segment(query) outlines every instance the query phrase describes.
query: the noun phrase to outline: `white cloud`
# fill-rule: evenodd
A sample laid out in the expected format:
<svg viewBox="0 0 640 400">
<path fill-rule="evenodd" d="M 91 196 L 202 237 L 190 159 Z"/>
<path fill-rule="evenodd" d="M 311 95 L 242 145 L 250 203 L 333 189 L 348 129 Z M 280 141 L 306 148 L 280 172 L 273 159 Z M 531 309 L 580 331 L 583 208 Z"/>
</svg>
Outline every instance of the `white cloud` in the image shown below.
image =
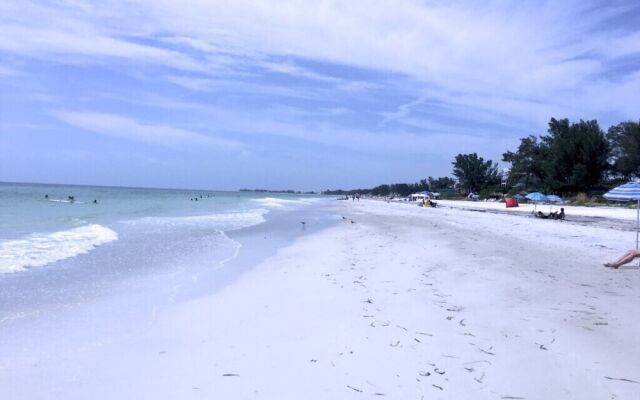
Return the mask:
<svg viewBox="0 0 640 400">
<path fill-rule="evenodd" d="M 289 62 L 282 62 L 264 61 L 255 64 L 270 71 L 282 74 L 319 81 L 327 83 L 340 83 L 344 80 L 312 71 Z"/>
<path fill-rule="evenodd" d="M 172 75 L 165 78 L 172 83 L 183 87 L 193 91 L 207 91 L 211 89 L 216 83 L 216 81 L 212 79 L 198 77 L 182 76 Z"/>
<path fill-rule="evenodd" d="M 117 1 L 106 3 L 103 10 L 96 7 L 50 8 L 30 5 L 28 14 L 37 18 L 31 22 L 15 15 L 24 12 L 23 7 L 4 6 L 6 13 L 22 23 L 3 25 L 0 37 L 0 48 L 6 51 L 28 54 L 73 54 L 127 58 L 160 64 L 188 71 L 210 72 L 234 63 L 247 63 L 246 59 L 226 58 L 222 65 L 213 60 L 224 55 L 246 57 L 257 65 L 274 71 L 338 84 L 342 79 L 313 71 L 288 62 L 264 61 L 266 55 L 290 56 L 401 73 L 456 90 L 488 92 L 494 90 L 514 95 L 538 97 L 568 89 L 602 71 L 601 60 L 638 51 L 638 34 L 594 29 L 609 14 L 583 13 L 590 8 L 588 3 L 493 2 L 479 6 L 473 2 L 423 2 L 408 0 L 389 2 L 351 1 L 347 2 L 193 1 L 187 4 L 166 0 L 131 3 Z M 139 43 L 131 40 L 138 37 L 152 37 L 165 42 L 185 45 L 206 55 L 196 59 L 188 52 Z M 595 54 L 599 59 L 574 59 L 584 54 Z"/>
<path fill-rule="evenodd" d="M 243 146 L 238 142 L 220 138 L 166 125 L 150 124 L 143 123 L 130 118 L 112 114 L 91 112 L 58 111 L 54 111 L 50 114 L 68 124 L 84 130 L 111 137 L 167 146 L 185 146 L 196 145 L 215 146 L 230 149 L 236 149 Z"/>
<path fill-rule="evenodd" d="M 383 119 L 379 125 L 382 126 L 392 121 L 403 118 L 409 115 L 412 108 L 417 106 L 421 104 L 425 101 L 425 97 L 422 96 L 408 103 L 402 104 L 398 107 L 396 111 L 392 112 L 386 112 L 382 113 Z"/>
<path fill-rule="evenodd" d="M 24 2 L 0 4 L 0 12 L 8 22 L 0 26 L 0 52 L 70 62 L 118 59 L 162 66 L 172 70 L 160 76 L 178 86 L 200 92 L 227 91 L 243 95 L 320 100 L 328 107 L 344 108 L 345 103 L 333 102 L 337 89 L 347 92 L 373 89 L 380 102 L 389 104 L 387 112 L 373 111 L 382 117 L 379 127 L 420 122 L 430 130 L 424 134 L 443 134 L 444 127 L 410 115 L 423 113 L 423 96 L 447 106 L 451 116 L 461 115 L 469 121 L 470 133 L 489 141 L 473 128 L 473 121 L 512 121 L 539 128 L 552 116 L 596 117 L 612 113 L 621 118 L 636 118 L 639 105 L 637 73 L 615 78 L 607 72 L 607 62 L 639 53 L 638 29 L 606 29 L 607 18 L 623 15 L 625 8 L 609 7 L 594 11 L 591 3 L 582 1 L 556 2 L 523 1 L 465 2 L 398 0 L 393 2 L 347 1 L 192 1 L 187 4 L 170 0 L 144 0 L 134 3 L 114 0 L 96 7 L 80 2 L 79 6 L 61 7 Z M 273 134 L 287 135 L 327 143 L 392 140 L 396 137 L 367 135 L 351 129 L 320 129 L 315 121 L 305 122 L 301 116 L 293 128 L 266 121 Z M 387 93 L 375 79 L 366 80 L 356 72 L 339 73 L 345 65 L 388 77 L 412 96 L 421 96 L 415 101 L 387 99 Z M 261 74 L 266 71 L 316 81 L 327 88 L 300 88 L 285 84 L 237 78 L 243 74 Z M 413 135 L 402 140 L 417 141 Z"/>
</svg>

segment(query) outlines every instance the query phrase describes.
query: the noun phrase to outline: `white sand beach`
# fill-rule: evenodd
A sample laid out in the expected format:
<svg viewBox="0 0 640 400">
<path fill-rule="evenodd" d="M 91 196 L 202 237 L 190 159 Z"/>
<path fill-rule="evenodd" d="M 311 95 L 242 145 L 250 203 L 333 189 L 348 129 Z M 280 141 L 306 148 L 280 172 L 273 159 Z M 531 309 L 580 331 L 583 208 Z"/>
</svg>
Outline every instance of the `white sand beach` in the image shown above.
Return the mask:
<svg viewBox="0 0 640 400">
<path fill-rule="evenodd" d="M 634 245 L 635 235 L 628 227 L 612 228 L 605 225 L 541 220 L 518 215 L 505 215 L 446 208 L 424 209 L 404 204 L 363 201 L 340 203 L 344 217 L 337 226 L 303 237 L 263 262 L 218 293 L 157 311 L 144 328 L 136 330 L 125 340 L 101 343 L 65 356 L 65 362 L 73 366 L 74 374 L 62 376 L 55 371 L 60 360 L 43 357 L 37 365 L 9 369 L 3 380 L 14 380 L 13 396 L 85 398 L 354 399 L 376 397 L 395 399 L 637 399 L 640 395 L 640 323 L 637 318 L 640 305 L 640 270 L 633 266 L 611 271 L 601 265 Z"/>
<path fill-rule="evenodd" d="M 605 218 L 636 221 L 637 216 L 635 208 L 611 206 L 604 206 L 592 207 L 556 204 L 534 204 L 536 203 L 521 204 L 517 207 L 511 208 L 506 208 L 504 203 L 488 201 L 438 200 L 438 204 L 445 207 L 458 208 L 477 210 L 487 210 L 519 214 L 523 213 L 528 214 L 536 210 L 546 213 L 550 211 L 558 211 L 563 207 L 568 214 L 575 216 Z"/>
</svg>

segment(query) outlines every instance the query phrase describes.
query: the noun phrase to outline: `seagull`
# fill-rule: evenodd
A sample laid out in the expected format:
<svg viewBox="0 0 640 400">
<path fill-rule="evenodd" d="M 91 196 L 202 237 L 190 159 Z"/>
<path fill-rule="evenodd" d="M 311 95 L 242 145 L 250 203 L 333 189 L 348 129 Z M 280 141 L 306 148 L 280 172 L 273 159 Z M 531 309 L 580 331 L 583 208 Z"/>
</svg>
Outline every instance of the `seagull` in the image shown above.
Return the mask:
<svg viewBox="0 0 640 400">
<path fill-rule="evenodd" d="M 356 222 L 354 220 L 350 220 L 350 221 L 352 224 Z"/>
</svg>

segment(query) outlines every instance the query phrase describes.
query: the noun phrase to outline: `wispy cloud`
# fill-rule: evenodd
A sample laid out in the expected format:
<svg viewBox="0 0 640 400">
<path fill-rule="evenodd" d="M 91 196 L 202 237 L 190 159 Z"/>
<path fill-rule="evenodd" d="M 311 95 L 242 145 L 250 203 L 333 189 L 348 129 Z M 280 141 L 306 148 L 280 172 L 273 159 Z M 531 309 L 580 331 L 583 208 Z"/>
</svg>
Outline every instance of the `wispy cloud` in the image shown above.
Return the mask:
<svg viewBox="0 0 640 400">
<path fill-rule="evenodd" d="M 423 103 L 426 97 L 422 96 L 408 103 L 402 104 L 398 106 L 396 111 L 392 112 L 385 112 L 381 113 L 384 118 L 379 125 L 382 126 L 392 121 L 408 116 L 412 108 L 418 105 Z"/>
<path fill-rule="evenodd" d="M 393 2 L 347 1 L 192 1 L 187 4 L 166 0 L 114 1 L 98 4 L 81 1 L 8 1 L 0 2 L 0 55 L 11 62 L 0 67 L 0 85 L 10 86 L 3 96 L 11 98 L 9 115 L 24 115 L 32 121 L 53 108 L 58 119 L 79 129 L 113 137 L 168 146 L 195 145 L 263 147 L 269 154 L 285 154 L 301 144 L 318 151 L 355 152 L 377 164 L 388 162 L 381 154 L 447 154 L 467 150 L 487 151 L 490 158 L 497 158 L 523 134 L 542 133 L 550 117 L 597 118 L 604 125 L 638 117 L 640 106 L 640 6 L 637 2 L 500 0 L 491 2 L 398 0 Z M 35 92 L 53 96 L 48 104 L 26 95 Z M 449 165 L 442 165 L 437 173 L 449 173 Z"/>
<path fill-rule="evenodd" d="M 327 83 L 340 83 L 344 81 L 342 79 L 326 75 L 312 71 L 289 62 L 282 62 L 264 61 L 256 64 L 272 72 L 303 78 L 314 80 Z"/>
<path fill-rule="evenodd" d="M 52 111 L 51 114 L 62 121 L 83 130 L 111 137 L 167 146 L 209 145 L 232 149 L 243 147 L 239 142 L 199 133 L 166 125 L 150 124 L 143 123 L 131 118 L 113 114 L 90 112 L 60 111 Z"/>
</svg>

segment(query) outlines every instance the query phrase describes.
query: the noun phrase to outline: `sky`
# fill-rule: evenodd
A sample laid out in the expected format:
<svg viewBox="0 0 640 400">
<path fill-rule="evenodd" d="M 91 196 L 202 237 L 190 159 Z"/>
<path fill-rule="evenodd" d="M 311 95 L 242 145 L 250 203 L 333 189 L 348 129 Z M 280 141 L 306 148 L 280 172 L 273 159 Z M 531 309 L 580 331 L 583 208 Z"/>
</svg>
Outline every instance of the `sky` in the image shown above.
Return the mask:
<svg viewBox="0 0 640 400">
<path fill-rule="evenodd" d="M 415 182 L 423 178 L 450 175 L 455 154 L 475 152 L 486 159 L 500 161 L 502 153 L 516 148 L 522 136 L 545 134 L 549 118 L 597 119 L 603 129 L 626 120 L 640 120 L 640 2 L 636 1 L 359 1 L 214 1 L 141 0 L 137 1 L 5 1 L 0 1 L 0 181 L 233 190 L 243 188 L 314 190 L 371 187 L 382 183 Z"/>
</svg>

